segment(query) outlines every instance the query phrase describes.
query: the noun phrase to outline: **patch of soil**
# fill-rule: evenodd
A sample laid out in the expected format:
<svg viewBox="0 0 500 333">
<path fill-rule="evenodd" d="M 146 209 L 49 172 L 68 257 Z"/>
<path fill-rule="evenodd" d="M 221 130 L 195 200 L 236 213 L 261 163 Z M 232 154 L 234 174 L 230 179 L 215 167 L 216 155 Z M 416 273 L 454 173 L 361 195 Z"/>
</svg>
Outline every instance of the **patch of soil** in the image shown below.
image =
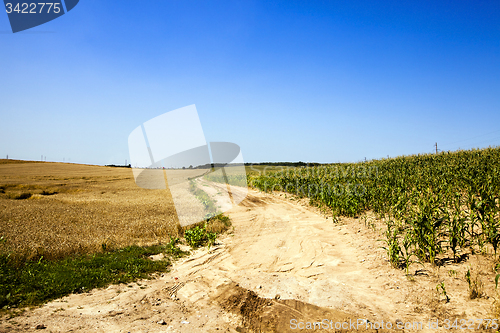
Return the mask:
<svg viewBox="0 0 500 333">
<path fill-rule="evenodd" d="M 274 299 L 268 299 L 260 297 L 253 291 L 240 287 L 238 284 L 232 283 L 221 289 L 220 295 L 215 298 L 223 310 L 234 313 L 242 317 L 243 327 L 236 327 L 237 332 L 296 332 L 300 325 L 304 325 L 304 329 L 311 330 L 306 328 L 308 324 L 312 325 L 312 331 L 330 329 L 334 328 L 335 323 L 350 323 L 357 322 L 359 317 L 349 315 L 345 313 L 331 309 L 319 307 L 308 303 L 293 299 L 280 300 L 278 296 Z M 371 329 L 366 329 L 365 325 L 360 325 L 356 331 L 363 332 L 376 332 Z"/>
</svg>

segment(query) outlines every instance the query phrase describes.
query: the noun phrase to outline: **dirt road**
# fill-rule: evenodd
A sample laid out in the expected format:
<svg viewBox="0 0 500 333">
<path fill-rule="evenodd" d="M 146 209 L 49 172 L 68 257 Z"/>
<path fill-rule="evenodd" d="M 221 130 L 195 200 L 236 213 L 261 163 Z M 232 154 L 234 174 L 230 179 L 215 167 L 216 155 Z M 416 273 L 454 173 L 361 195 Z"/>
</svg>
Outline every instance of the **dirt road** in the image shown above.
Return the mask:
<svg viewBox="0 0 500 333">
<path fill-rule="evenodd" d="M 175 263 L 171 271 L 154 279 L 128 285 L 117 285 L 83 294 L 71 295 L 26 312 L 22 315 L 1 323 L 0 331 L 32 331 L 38 325 L 42 325 L 52 332 L 246 332 L 254 331 L 271 332 L 296 332 L 314 322 L 322 321 L 322 329 L 333 332 L 336 325 L 354 331 L 353 323 L 360 324 L 355 331 L 365 331 L 367 326 L 390 322 L 395 329 L 397 320 L 403 323 L 419 321 L 427 325 L 427 313 L 418 314 L 419 297 L 425 293 L 421 286 L 407 280 L 401 271 L 391 269 L 369 228 L 359 228 L 354 225 L 338 225 L 306 206 L 277 195 L 271 195 L 250 190 L 247 199 L 229 212 L 234 228 L 232 232 L 220 238 L 217 244 L 209 250 L 205 248 L 196 251 L 190 256 Z"/>
</svg>

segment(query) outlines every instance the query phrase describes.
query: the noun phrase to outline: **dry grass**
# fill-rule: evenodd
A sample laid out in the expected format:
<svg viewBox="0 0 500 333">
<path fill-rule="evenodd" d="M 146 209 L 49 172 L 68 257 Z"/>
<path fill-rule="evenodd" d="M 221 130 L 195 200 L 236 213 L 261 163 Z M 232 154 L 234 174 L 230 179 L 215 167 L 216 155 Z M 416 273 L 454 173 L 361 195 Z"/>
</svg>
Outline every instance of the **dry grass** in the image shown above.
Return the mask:
<svg viewBox="0 0 500 333">
<path fill-rule="evenodd" d="M 468 269 L 465 275 L 465 278 L 468 283 L 469 287 L 469 297 L 471 300 L 474 299 L 479 298 L 483 296 L 484 285 L 482 281 L 480 280 L 478 272 L 472 271 Z"/>
<path fill-rule="evenodd" d="M 492 304 L 491 315 L 492 318 L 500 318 L 500 297 L 497 292 L 496 297 L 496 298 Z"/>
<path fill-rule="evenodd" d="M 55 259 L 78 253 L 90 253 L 101 251 L 104 243 L 107 249 L 127 246 L 132 244 L 143 245 L 166 241 L 171 236 L 178 236 L 183 233 L 178 222 L 173 203 L 169 192 L 165 190 L 148 190 L 140 188 L 135 184 L 131 169 L 57 163 L 24 162 L 18 163 L 12 160 L 0 160 L 0 235 L 6 239 L 0 250 L 9 251 L 22 260 L 36 258 L 42 256 L 47 259 Z"/>
</svg>

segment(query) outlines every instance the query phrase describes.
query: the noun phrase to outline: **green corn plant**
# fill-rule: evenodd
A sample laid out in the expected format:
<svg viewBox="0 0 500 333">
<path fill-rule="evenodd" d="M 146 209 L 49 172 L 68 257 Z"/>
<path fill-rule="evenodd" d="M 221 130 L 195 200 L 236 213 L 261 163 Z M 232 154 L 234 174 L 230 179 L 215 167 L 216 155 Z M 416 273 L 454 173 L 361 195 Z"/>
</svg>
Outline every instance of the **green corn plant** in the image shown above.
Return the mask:
<svg viewBox="0 0 500 333">
<path fill-rule="evenodd" d="M 443 281 L 436 286 L 436 290 L 439 296 L 440 295 L 442 294 L 445 298 L 447 304 L 450 300 L 449 296 L 448 296 L 446 291 L 445 284 Z"/>
<path fill-rule="evenodd" d="M 486 229 L 485 231 L 486 237 L 485 237 L 487 241 L 491 244 L 494 250 L 495 259 L 497 256 L 497 252 L 498 246 L 500 243 L 500 225 L 498 217 L 491 215 L 490 215 L 486 221 L 485 226 L 486 224 Z"/>
<path fill-rule="evenodd" d="M 400 248 L 398 236 L 398 231 L 393 221 L 389 220 L 386 224 L 387 225 L 387 229 L 385 233 L 386 239 L 384 240 L 379 240 L 386 242 L 387 246 L 386 247 L 382 247 L 387 253 L 389 261 L 394 268 L 399 268 L 401 248 Z"/>
<path fill-rule="evenodd" d="M 500 242 L 500 222 L 499 215 L 500 209 L 498 203 L 499 199 L 497 194 L 494 192 L 493 187 L 491 179 L 490 179 L 488 184 L 483 184 L 480 193 L 482 200 L 479 205 L 481 208 L 481 217 L 482 229 L 484 236 L 485 241 L 491 244 L 494 250 L 495 258 L 496 258 L 498 246 Z"/>
<path fill-rule="evenodd" d="M 410 232 L 406 232 L 406 233 L 403 239 L 402 244 L 400 248 L 400 258 L 402 259 L 406 274 L 406 276 L 410 276 L 409 269 L 412 264 L 417 263 L 423 265 L 418 259 L 414 249 L 415 243 L 413 236 Z M 414 256 L 417 259 L 413 259 Z"/>
<path fill-rule="evenodd" d="M 478 206 L 478 201 L 475 194 L 474 186 L 468 183 L 467 196 L 467 212 L 468 216 L 467 220 L 468 224 L 467 232 L 471 241 L 471 245 L 475 242 L 482 248 L 482 242 L 480 239 L 480 235 L 478 225 L 478 223 L 480 220 L 476 207 Z"/>
<path fill-rule="evenodd" d="M 461 208 L 461 200 L 460 193 L 454 193 L 454 201 L 450 204 L 451 212 L 445 211 L 448 229 L 448 247 L 452 250 L 453 254 L 453 259 L 456 263 L 456 255 L 459 248 L 463 247 L 466 237 L 467 226 L 466 221 L 466 217 L 464 217 Z"/>
</svg>

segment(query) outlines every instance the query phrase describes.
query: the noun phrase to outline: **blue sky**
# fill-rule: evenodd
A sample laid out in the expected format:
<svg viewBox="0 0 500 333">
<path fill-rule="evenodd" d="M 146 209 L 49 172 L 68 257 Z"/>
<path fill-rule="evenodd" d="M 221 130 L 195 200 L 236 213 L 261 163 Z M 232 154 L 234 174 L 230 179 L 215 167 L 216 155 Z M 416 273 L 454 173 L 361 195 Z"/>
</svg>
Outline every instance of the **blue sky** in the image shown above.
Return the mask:
<svg viewBox="0 0 500 333">
<path fill-rule="evenodd" d="M 500 145 L 500 3 L 496 1 L 209 1 L 130 0 L 110 1 L 82 0 L 72 11 L 53 21 L 23 32 L 12 34 L 6 14 L 0 14 L 0 157 L 39 160 L 42 154 L 50 161 L 67 161 L 94 164 L 124 163 L 128 156 L 127 138 L 133 129 L 154 116 L 195 103 L 208 141 L 227 141 L 240 144 L 246 162 L 277 161 L 346 162 L 391 156 L 433 152 L 435 141 L 440 149 L 451 150 Z"/>
</svg>

